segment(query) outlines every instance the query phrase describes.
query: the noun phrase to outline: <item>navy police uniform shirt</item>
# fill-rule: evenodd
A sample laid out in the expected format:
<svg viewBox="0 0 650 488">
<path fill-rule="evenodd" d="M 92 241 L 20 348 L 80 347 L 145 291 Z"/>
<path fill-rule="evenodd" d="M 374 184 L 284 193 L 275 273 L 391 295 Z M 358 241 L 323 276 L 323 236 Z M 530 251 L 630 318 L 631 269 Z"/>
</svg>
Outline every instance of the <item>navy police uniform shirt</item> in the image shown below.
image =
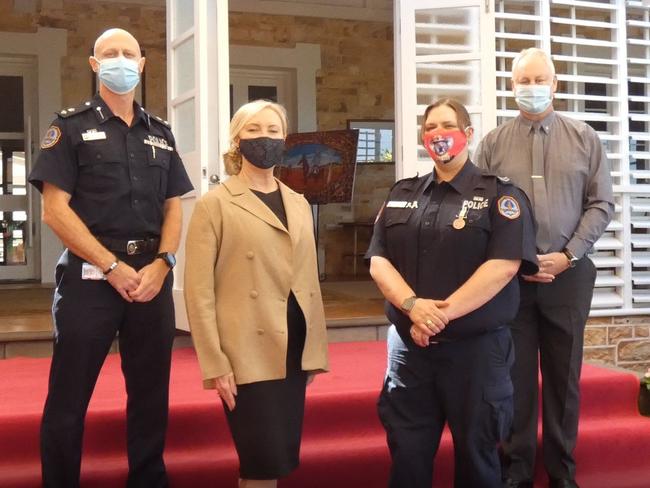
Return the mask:
<svg viewBox="0 0 650 488">
<path fill-rule="evenodd" d="M 481 264 L 491 259 L 523 260 L 519 271 L 524 274 L 534 274 L 538 271 L 535 241 L 535 228 L 528 199 L 521 190 L 495 176 L 484 173 L 468 160 L 452 181 L 437 183 L 433 174 L 401 180 L 394 185 L 377 219 L 366 258 L 380 256 L 388 259 L 414 291 L 417 297 L 444 300 L 468 280 Z M 513 279 L 494 298 L 478 309 L 449 323 L 441 333 L 435 336 L 435 341 L 451 341 L 473 336 L 502 326 L 514 318 L 518 310 L 519 294 L 518 279 Z M 387 301 L 385 313 L 401 334 L 407 333 L 412 323 L 407 315 Z"/>
<path fill-rule="evenodd" d="M 160 236 L 165 200 L 190 192 L 193 188 L 175 146 L 175 141 L 169 126 L 134 103 L 134 118 L 131 127 L 112 113 L 101 97 L 97 94 L 93 99 L 78 107 L 61 111 L 48 130 L 41 144 L 41 151 L 28 180 L 42 193 L 43 181 L 54 185 L 71 195 L 70 206 L 95 236 L 126 239 L 139 239 Z"/>
</svg>

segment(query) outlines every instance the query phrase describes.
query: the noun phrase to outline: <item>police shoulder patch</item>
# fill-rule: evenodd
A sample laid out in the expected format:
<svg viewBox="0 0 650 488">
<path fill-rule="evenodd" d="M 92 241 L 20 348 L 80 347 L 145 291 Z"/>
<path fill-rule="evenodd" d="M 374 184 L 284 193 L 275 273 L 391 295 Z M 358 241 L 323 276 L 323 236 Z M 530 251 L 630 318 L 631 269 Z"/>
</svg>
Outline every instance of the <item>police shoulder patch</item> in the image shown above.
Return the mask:
<svg viewBox="0 0 650 488">
<path fill-rule="evenodd" d="M 519 204 L 515 198 L 511 196 L 502 196 L 498 201 L 497 207 L 500 214 L 505 217 L 512 220 L 516 219 L 520 216 L 521 212 Z"/>
<path fill-rule="evenodd" d="M 61 135 L 61 131 L 59 127 L 53 125 L 48 128 L 42 141 L 40 147 L 42 149 L 48 149 L 54 146 L 59 142 Z"/>
</svg>

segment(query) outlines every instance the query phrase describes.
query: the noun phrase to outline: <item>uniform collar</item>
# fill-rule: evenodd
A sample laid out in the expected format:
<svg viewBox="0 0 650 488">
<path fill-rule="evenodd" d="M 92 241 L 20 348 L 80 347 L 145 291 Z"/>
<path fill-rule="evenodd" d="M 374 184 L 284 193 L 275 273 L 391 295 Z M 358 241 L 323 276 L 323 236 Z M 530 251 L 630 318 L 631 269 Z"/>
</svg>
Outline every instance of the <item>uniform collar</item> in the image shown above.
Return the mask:
<svg viewBox="0 0 650 488">
<path fill-rule="evenodd" d="M 115 116 L 109 107 L 98 93 L 93 98 L 91 105 L 99 123 L 102 124 Z M 150 122 L 149 117 L 145 110 L 134 100 L 134 120 L 132 126 L 134 126 L 140 119 L 150 129 Z"/>
<path fill-rule="evenodd" d="M 454 177 L 451 181 L 445 182 L 457 192 L 463 194 L 475 188 L 480 185 L 479 179 L 482 173 L 468 158 L 466 162 L 459 172 Z M 435 168 L 430 174 L 425 185 L 425 189 L 428 189 L 431 185 L 435 184 Z"/>
<path fill-rule="evenodd" d="M 545 117 L 540 121 L 535 121 L 535 122 L 524 117 L 520 114 L 516 117 L 516 122 L 526 136 L 527 135 L 534 129 L 532 128 L 538 125 L 546 134 L 549 134 L 550 129 L 556 117 L 555 111 L 553 110 Z"/>
</svg>

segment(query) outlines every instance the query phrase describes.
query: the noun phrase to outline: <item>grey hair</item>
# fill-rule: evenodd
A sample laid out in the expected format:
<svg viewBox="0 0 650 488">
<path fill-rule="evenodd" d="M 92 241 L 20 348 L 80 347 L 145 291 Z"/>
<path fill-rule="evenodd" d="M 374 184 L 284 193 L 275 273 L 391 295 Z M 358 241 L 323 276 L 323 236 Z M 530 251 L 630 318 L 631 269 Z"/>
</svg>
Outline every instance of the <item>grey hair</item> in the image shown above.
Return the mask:
<svg viewBox="0 0 650 488">
<path fill-rule="evenodd" d="M 525 58 L 530 57 L 538 57 L 544 60 L 551 71 L 553 78 L 555 75 L 555 67 L 550 55 L 548 52 L 539 48 L 533 47 L 522 50 L 514 59 L 512 63 L 512 75 L 513 79 L 517 68 L 519 63 Z"/>
</svg>

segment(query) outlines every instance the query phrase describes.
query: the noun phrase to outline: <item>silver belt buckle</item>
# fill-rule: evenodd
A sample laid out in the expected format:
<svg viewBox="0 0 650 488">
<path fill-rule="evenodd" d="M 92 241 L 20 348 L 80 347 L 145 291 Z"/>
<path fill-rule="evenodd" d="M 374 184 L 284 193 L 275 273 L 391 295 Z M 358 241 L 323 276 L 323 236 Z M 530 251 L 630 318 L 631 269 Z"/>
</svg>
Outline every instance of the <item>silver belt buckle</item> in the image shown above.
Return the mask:
<svg viewBox="0 0 650 488">
<path fill-rule="evenodd" d="M 138 249 L 138 242 L 140 241 L 134 240 L 129 240 L 131 241 L 127 241 L 127 245 L 126 252 L 127 250 L 127 255 L 133 255 L 137 253 Z"/>
</svg>

